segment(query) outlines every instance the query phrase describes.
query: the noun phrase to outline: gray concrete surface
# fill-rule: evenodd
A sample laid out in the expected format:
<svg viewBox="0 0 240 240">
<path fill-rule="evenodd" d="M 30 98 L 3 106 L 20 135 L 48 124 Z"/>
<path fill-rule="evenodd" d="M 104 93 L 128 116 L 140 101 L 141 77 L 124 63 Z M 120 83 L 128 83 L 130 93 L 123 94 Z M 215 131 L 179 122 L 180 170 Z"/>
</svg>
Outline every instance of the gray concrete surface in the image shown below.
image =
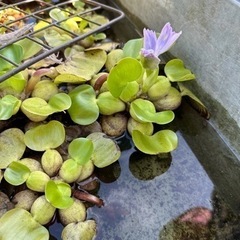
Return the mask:
<svg viewBox="0 0 240 240">
<path fill-rule="evenodd" d="M 226 142 L 239 157 L 240 150 L 240 51 L 240 5 L 239 1 L 233 0 L 204 0 L 200 1 L 194 0 L 184 0 L 180 1 L 176 0 L 118 0 L 117 2 L 126 10 L 130 13 L 130 17 L 136 21 L 136 26 L 140 22 L 146 26 L 156 31 L 160 31 L 166 22 L 170 22 L 177 33 L 181 29 L 183 33 L 175 45 L 170 51 L 170 53 L 184 60 L 186 66 L 192 70 L 196 75 L 197 79 L 195 83 L 190 85 L 194 91 L 208 107 L 212 116 L 210 121 L 222 136 Z"/>
</svg>

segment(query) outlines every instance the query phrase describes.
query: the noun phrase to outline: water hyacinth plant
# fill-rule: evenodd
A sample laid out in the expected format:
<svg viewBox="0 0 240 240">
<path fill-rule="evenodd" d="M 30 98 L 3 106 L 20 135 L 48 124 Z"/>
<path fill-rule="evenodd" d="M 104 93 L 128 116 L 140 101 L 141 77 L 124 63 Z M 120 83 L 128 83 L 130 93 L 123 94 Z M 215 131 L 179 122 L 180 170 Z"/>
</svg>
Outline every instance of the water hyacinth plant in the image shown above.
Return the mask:
<svg viewBox="0 0 240 240">
<path fill-rule="evenodd" d="M 105 168 L 119 160 L 121 152 L 116 139 L 128 135 L 137 149 L 141 152 L 150 155 L 154 155 L 171 152 L 178 147 L 178 139 L 175 132 L 167 128 L 168 124 L 174 120 L 175 116 L 174 110 L 180 106 L 183 96 L 189 96 L 206 115 L 207 111 L 201 102 L 182 82 L 194 79 L 194 74 L 184 66 L 183 60 L 173 59 L 163 64 L 160 59 L 162 54 L 169 50 L 183 32 L 175 32 L 168 22 L 159 34 L 149 29 L 143 29 L 143 38 L 129 40 L 121 50 L 118 43 L 104 41 L 106 37 L 105 33 L 93 34 L 77 44 L 73 44 L 60 52 L 36 63 L 29 68 L 0 83 L 0 129 L 0 185 L 18 187 L 5 198 L 11 197 L 14 205 L 0 212 L 0 239 L 49 239 L 49 232 L 46 226 L 58 216 L 63 226 L 62 239 L 93 239 L 97 232 L 97 222 L 87 219 L 86 209 L 91 205 L 103 206 L 103 199 L 81 188 L 81 182 L 90 181 L 95 169 Z M 83 2 L 77 1 L 65 11 L 57 8 L 50 11 L 49 16 L 53 22 L 60 19 L 62 28 L 68 28 L 78 35 L 94 29 L 93 20 L 108 22 L 107 18 L 96 13 L 87 15 L 84 19 L 77 17 L 68 19 L 68 10 L 81 11 L 85 7 Z M 40 45 L 24 38 L 2 50 L 1 54 L 19 63 L 28 60 L 39 51 L 43 50 Z M 35 37 L 54 46 L 71 39 L 71 35 L 64 34 L 55 28 L 43 30 L 47 23 L 39 20 L 34 27 L 37 32 Z M 0 75 L 14 67 L 1 58 Z M 164 73 L 160 74 L 159 67 L 161 62 L 164 66 Z"/>
<path fill-rule="evenodd" d="M 147 67 L 152 69 L 157 68 L 160 62 L 159 56 L 164 53 L 168 51 L 180 36 L 182 32 L 176 33 L 173 30 L 170 24 L 171 23 L 166 23 L 161 32 L 159 36 L 160 37 L 157 37 L 156 32 L 152 30 L 148 29 L 144 29 L 143 32 L 144 39 L 143 42 L 143 47 L 141 50 L 141 54 L 143 57 L 143 63 L 148 62 Z"/>
</svg>

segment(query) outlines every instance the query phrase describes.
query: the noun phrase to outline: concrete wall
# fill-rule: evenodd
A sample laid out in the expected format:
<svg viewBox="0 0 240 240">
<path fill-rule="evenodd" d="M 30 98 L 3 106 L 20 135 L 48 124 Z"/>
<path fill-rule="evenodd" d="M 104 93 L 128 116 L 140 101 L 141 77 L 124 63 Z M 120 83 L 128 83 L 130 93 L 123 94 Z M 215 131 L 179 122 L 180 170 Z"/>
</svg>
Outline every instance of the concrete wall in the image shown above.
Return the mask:
<svg viewBox="0 0 240 240">
<path fill-rule="evenodd" d="M 183 33 L 180 38 L 170 52 L 184 61 L 186 66 L 192 70 L 197 77 L 197 81 L 193 85 L 194 92 L 206 104 L 210 111 L 212 116 L 210 121 L 223 137 L 237 155 L 240 153 L 240 3 L 236 0 L 172 0 L 118 0 L 122 7 L 133 15 L 133 19 L 138 19 L 146 26 L 154 30 L 159 32 L 166 22 L 170 22 L 177 33 L 181 29 Z"/>
</svg>

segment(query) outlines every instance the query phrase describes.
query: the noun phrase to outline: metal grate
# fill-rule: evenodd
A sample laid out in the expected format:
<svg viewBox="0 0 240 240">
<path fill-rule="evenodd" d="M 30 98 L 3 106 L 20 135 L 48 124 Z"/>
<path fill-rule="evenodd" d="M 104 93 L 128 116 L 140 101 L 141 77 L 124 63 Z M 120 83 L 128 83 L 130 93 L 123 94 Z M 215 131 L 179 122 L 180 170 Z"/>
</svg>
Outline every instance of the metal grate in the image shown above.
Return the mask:
<svg viewBox="0 0 240 240">
<path fill-rule="evenodd" d="M 0 11 L 11 8 L 20 11 L 24 16 L 10 22 L 0 24 L 0 28 L 5 28 L 8 33 L 0 35 L 0 51 L 6 47 L 22 39 L 27 38 L 39 44 L 43 47 L 43 50 L 30 59 L 20 64 L 13 62 L 1 54 L 0 57 L 7 61 L 15 67 L 0 77 L 0 82 L 1 82 L 39 61 L 55 53 L 56 54 L 61 50 L 95 33 L 102 31 L 106 29 L 119 20 L 124 17 L 124 13 L 118 9 L 90 0 L 84 1 L 86 7 L 79 13 L 73 12 L 67 8 L 70 4 L 79 0 L 70 0 L 54 4 L 47 3 L 40 0 L 26 0 L 12 4 L 7 4 L 0 2 Z M 108 15 L 109 21 L 103 24 L 91 21 L 96 27 L 85 33 L 78 35 L 71 31 L 60 26 L 60 24 L 68 19 L 76 16 L 85 19 L 86 15 L 99 11 L 104 11 Z M 36 34 L 51 27 L 55 27 L 71 36 L 71 39 L 63 44 L 56 47 L 51 47 L 36 38 Z M 51 10 L 56 8 L 68 12 L 68 16 L 66 19 L 59 21 L 49 21 L 44 18 Z M 36 31 L 33 30 L 33 25 L 39 21 L 43 21 L 49 24 L 49 25 Z M 24 22 L 24 25 L 18 29 L 11 27 Z M 32 5 L 35 10 L 28 11 L 28 6 Z"/>
</svg>

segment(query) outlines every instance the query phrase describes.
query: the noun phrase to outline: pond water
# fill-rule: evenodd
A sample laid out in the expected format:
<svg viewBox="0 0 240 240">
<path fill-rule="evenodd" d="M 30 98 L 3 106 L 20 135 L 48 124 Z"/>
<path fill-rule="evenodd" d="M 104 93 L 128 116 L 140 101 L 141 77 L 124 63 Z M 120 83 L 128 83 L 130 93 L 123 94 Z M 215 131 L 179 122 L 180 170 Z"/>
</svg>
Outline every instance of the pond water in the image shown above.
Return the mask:
<svg viewBox="0 0 240 240">
<path fill-rule="evenodd" d="M 140 153 L 132 146 L 130 138 L 126 136 L 118 140 L 122 151 L 120 160 L 107 169 L 99 170 L 95 173 L 101 181 L 98 196 L 104 200 L 104 207 L 89 207 L 88 212 L 88 219 L 96 219 L 98 231 L 96 240 L 108 239 L 113 240 L 144 240 L 148 239 L 155 240 L 188 240 L 209 240 L 213 239 L 228 240 L 240 240 L 240 218 L 237 210 L 239 203 L 238 193 L 232 192 L 228 185 L 229 183 L 224 180 L 228 171 L 222 172 L 223 163 L 220 156 L 228 160 L 233 160 L 225 145 L 217 135 L 213 135 L 213 131 L 207 122 L 200 117 L 197 113 L 186 104 L 181 108 L 177 113 L 177 120 L 174 125 L 170 127 L 176 131 L 179 138 L 179 147 L 169 155 L 163 155 L 156 157 L 151 157 Z M 56 239 L 60 239 L 61 231 L 61 226 L 55 224 L 49 228 Z M 215 173 L 208 172 L 210 165 L 216 165 Z M 231 175 L 237 174 L 239 169 L 237 165 Z M 231 184 L 234 188 L 233 179 L 229 179 Z M 211 156 L 219 151 L 219 156 Z M 207 140 L 201 142 L 202 137 Z M 216 143 L 210 146 L 211 141 Z M 224 193 L 226 187 L 228 194 Z M 203 147 L 207 153 L 202 151 Z M 207 167 L 203 166 L 207 163 Z"/>
</svg>

